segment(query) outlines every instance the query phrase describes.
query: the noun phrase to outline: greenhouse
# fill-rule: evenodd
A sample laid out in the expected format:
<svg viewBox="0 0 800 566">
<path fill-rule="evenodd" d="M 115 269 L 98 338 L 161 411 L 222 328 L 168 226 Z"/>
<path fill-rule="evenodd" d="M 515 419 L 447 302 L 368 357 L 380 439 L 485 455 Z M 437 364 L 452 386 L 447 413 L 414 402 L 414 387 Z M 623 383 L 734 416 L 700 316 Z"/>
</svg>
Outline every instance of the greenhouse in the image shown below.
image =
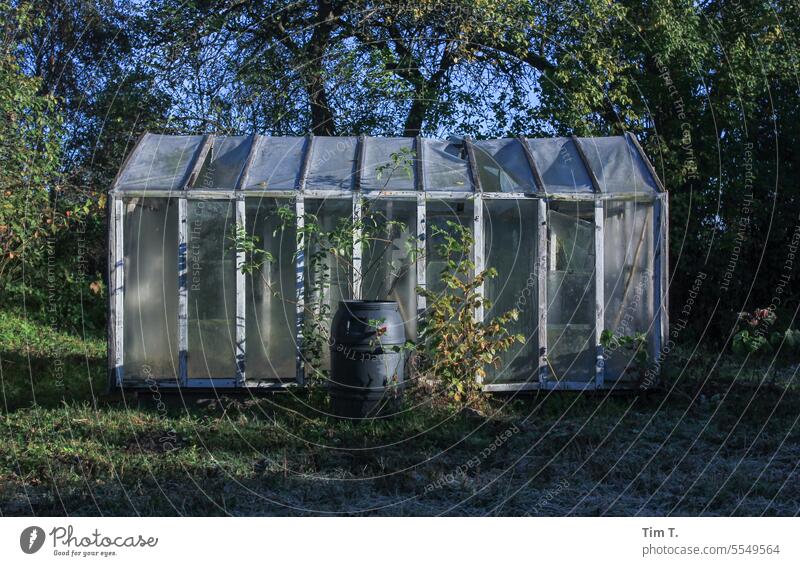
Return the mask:
<svg viewBox="0 0 800 566">
<path fill-rule="evenodd" d="M 481 381 L 485 391 L 635 387 L 644 371 L 630 344 L 643 343 L 651 361 L 660 351 L 667 332 L 667 194 L 634 135 L 612 137 L 506 138 L 493 140 L 359 137 L 181 136 L 144 134 L 127 157 L 110 191 L 109 252 L 110 275 L 109 373 L 111 387 L 282 388 L 307 384 L 310 372 L 325 372 L 325 347 L 313 364 L 307 355 L 310 323 L 323 328 L 341 299 L 387 299 L 399 303 L 407 337 L 413 340 L 426 314 L 426 297 L 417 290 L 437 291 L 445 260 L 437 255 L 437 241 L 453 222 L 469 228 L 475 240 L 469 258 L 476 274 L 493 267 L 499 275 L 487 279 L 478 291 L 489 301 L 473 314 L 483 320 L 514 308 L 520 313 L 511 331 L 524 336 Z M 352 246 L 343 254 L 314 238 L 309 225 L 324 234 L 352 237 Z M 364 229 L 381 237 L 364 238 Z M 337 230 L 345 222 L 351 231 Z"/>
</svg>

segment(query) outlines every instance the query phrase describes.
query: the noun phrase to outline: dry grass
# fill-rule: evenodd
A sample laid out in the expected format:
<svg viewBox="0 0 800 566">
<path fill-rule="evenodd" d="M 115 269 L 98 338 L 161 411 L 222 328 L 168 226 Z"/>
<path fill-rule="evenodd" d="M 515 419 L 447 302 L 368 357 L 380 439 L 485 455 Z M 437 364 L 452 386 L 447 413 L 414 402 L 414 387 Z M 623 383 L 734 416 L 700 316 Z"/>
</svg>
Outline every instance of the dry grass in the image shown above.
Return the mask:
<svg viewBox="0 0 800 566">
<path fill-rule="evenodd" d="M 315 409 L 325 406 L 319 395 L 278 395 L 248 402 L 220 400 L 214 407 L 192 405 L 172 407 L 166 412 L 100 396 L 91 404 L 81 400 L 102 389 L 104 359 L 71 361 L 60 389 L 54 388 L 45 360 L 31 362 L 5 354 L 2 360 L 2 387 L 6 408 L 0 419 L 0 512 L 4 515 L 268 515 L 317 514 L 449 515 L 794 515 L 800 508 L 800 484 L 796 470 L 800 459 L 800 397 L 793 365 L 764 373 L 760 368 L 690 366 L 684 374 L 667 376 L 668 388 L 645 396 L 559 394 L 496 398 L 477 410 L 458 411 L 428 391 L 414 400 L 419 403 L 396 418 L 355 425 L 330 419 Z"/>
</svg>

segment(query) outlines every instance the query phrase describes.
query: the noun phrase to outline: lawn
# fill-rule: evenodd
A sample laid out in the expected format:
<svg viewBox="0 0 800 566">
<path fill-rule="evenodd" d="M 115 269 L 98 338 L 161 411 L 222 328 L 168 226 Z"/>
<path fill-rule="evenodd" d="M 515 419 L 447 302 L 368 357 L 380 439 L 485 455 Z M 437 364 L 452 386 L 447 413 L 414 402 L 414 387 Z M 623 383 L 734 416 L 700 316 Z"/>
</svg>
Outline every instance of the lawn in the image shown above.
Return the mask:
<svg viewBox="0 0 800 566">
<path fill-rule="evenodd" d="M 378 514 L 389 515 L 601 515 L 792 515 L 800 511 L 800 484 L 796 468 L 800 462 L 800 391 L 794 378 L 797 367 L 766 368 L 763 364 L 745 367 L 731 361 L 714 366 L 714 356 L 674 357 L 663 387 L 646 395 L 548 393 L 493 398 L 480 411 L 455 409 L 430 394 L 409 399 L 403 414 L 393 419 L 354 424 L 328 418 L 317 409 L 324 406 L 320 395 L 299 391 L 249 399 L 176 400 L 165 407 L 153 393 L 136 400 L 105 395 L 105 363 L 103 341 L 78 339 L 33 326 L 0 334 L 0 379 L 3 407 L 0 417 L 0 514 L 7 515 L 222 515 Z M 24 325 L 23 320 L 6 318 L 5 328 Z"/>
</svg>

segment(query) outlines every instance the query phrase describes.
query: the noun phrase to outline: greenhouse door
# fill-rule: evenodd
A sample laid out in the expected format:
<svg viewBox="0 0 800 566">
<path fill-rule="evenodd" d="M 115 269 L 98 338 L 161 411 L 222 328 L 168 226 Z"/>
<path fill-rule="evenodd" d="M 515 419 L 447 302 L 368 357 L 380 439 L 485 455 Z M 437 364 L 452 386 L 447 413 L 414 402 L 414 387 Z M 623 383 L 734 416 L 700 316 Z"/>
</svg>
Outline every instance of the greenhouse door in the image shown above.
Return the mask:
<svg viewBox="0 0 800 566">
<path fill-rule="evenodd" d="M 208 385 L 232 385 L 236 383 L 236 252 L 230 240 L 235 221 L 235 200 L 221 200 L 188 200 L 187 207 L 186 285 L 188 297 L 187 312 L 188 326 L 187 374 L 189 384 L 201 385 L 209 379 Z"/>
<path fill-rule="evenodd" d="M 539 371 L 539 332 L 537 251 L 538 247 L 539 229 L 537 220 L 539 200 L 486 199 L 484 203 L 484 233 L 485 267 L 496 269 L 497 276 L 486 280 L 484 291 L 491 306 L 484 314 L 484 319 L 489 320 L 513 309 L 518 312 L 518 318 L 507 325 L 509 332 L 522 336 L 524 341 L 513 344 L 511 348 L 500 355 L 500 366 L 489 366 L 484 384 L 523 384 L 536 382 Z"/>
<path fill-rule="evenodd" d="M 596 284 L 595 204 L 590 201 L 552 201 L 548 204 L 546 261 L 547 309 L 547 379 L 565 388 L 593 387 L 597 379 L 596 362 L 597 343 Z"/>
</svg>

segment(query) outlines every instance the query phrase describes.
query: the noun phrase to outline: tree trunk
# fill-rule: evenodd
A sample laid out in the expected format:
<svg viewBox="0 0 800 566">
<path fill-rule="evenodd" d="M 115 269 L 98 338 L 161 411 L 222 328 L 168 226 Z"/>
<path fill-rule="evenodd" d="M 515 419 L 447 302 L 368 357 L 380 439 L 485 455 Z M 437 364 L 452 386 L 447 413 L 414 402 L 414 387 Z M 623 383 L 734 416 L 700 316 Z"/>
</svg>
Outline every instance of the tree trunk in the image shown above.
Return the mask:
<svg viewBox="0 0 800 566">
<path fill-rule="evenodd" d="M 317 0 L 316 26 L 309 42 L 306 46 L 307 59 L 298 63 L 305 66 L 306 88 L 311 110 L 311 130 L 314 135 L 335 135 L 335 123 L 333 114 L 328 102 L 325 83 L 324 70 L 324 57 L 329 44 L 334 24 L 333 6 L 330 0 Z"/>
<path fill-rule="evenodd" d="M 429 101 L 423 95 L 419 95 L 414 98 L 405 123 L 403 136 L 413 137 L 421 134 L 422 129 L 422 125 L 426 116 L 429 105 Z"/>
<path fill-rule="evenodd" d="M 324 78 L 319 74 L 315 72 L 307 81 L 306 91 L 309 99 L 311 110 L 311 130 L 314 135 L 330 136 L 335 135 L 335 124 L 333 114 L 328 103 L 324 82 Z"/>
</svg>

